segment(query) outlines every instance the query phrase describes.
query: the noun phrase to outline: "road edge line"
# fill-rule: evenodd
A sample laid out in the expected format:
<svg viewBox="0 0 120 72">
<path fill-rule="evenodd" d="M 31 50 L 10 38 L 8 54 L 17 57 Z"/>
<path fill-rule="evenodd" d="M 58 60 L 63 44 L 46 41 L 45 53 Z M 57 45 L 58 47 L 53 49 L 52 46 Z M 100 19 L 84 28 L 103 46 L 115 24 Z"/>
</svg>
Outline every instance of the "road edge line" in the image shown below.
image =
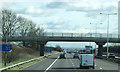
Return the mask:
<svg viewBox="0 0 120 72">
<path fill-rule="evenodd" d="M 53 63 L 49 65 L 49 67 L 43 72 L 46 72 L 54 65 L 57 60 L 58 60 L 59 56 L 58 57 L 58 58 L 54 60 L 56 61 L 52 62 Z"/>
</svg>

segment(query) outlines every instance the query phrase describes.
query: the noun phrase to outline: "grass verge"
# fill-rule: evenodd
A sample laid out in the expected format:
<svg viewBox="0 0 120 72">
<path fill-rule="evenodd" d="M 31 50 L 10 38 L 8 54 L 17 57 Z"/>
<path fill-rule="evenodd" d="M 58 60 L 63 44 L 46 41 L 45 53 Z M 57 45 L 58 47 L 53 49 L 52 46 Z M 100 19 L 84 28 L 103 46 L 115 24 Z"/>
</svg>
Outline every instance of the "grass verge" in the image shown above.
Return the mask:
<svg viewBox="0 0 120 72">
<path fill-rule="evenodd" d="M 10 71 L 14 72 L 12 71 L 16 72 L 17 72 L 17 71 L 30 66 L 36 63 L 48 58 L 56 54 L 58 54 L 58 52 L 55 52 L 51 53 L 52 54 L 48 57 L 44 57 L 30 62 L 17 66 L 13 67 L 14 68 L 7 69 L 1 72 L 8 72 L 6 71 L 10 72 Z M 49 54 L 44 54 L 47 55 Z"/>
</svg>

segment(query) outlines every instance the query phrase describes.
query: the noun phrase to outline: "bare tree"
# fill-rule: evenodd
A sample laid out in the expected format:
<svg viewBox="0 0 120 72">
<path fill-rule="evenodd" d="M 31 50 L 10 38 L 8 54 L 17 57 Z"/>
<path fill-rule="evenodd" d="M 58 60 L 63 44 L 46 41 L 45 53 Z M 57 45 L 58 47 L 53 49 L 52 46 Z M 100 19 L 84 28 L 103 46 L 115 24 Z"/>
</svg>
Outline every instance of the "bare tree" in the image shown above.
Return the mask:
<svg viewBox="0 0 120 72">
<path fill-rule="evenodd" d="M 19 23 L 19 18 L 17 17 L 15 13 L 14 13 L 9 10 L 3 9 L 2 12 L 2 26 L 3 36 L 11 36 L 15 34 L 17 29 L 18 29 L 24 24 Z"/>
<path fill-rule="evenodd" d="M 38 30 L 36 32 L 37 36 L 39 36 L 43 35 L 44 32 L 45 34 L 44 29 L 43 27 L 39 27 L 35 30 Z"/>
<path fill-rule="evenodd" d="M 29 30 L 29 24 L 27 19 L 20 16 L 18 17 L 19 19 L 19 24 L 22 25 L 19 29 L 18 28 L 17 34 L 20 34 L 20 36 L 27 36 L 27 34 Z"/>
<path fill-rule="evenodd" d="M 44 33 L 44 29 L 41 27 L 37 27 L 35 23 L 32 21 L 27 19 L 20 16 L 17 16 L 16 14 L 9 10 L 5 9 L 3 9 L 2 12 L 2 26 L 3 36 L 11 36 L 15 35 L 16 37 L 16 35 L 25 36 L 40 36 Z M 31 44 L 31 42 L 27 42 L 27 45 L 31 46 L 31 48 L 35 46 L 36 42 L 32 42 Z M 25 41 L 23 41 L 24 47 L 25 45 Z"/>
</svg>

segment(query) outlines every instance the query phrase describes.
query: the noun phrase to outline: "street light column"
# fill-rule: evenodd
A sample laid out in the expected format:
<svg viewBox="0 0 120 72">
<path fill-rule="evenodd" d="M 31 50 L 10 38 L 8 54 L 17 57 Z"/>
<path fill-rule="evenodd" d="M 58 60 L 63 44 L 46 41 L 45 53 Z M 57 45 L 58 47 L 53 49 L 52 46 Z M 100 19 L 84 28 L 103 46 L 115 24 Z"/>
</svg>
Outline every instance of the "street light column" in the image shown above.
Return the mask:
<svg viewBox="0 0 120 72">
<path fill-rule="evenodd" d="M 108 58 L 109 46 L 108 48 L 109 36 L 109 16 L 112 15 L 117 15 L 117 13 L 113 13 L 109 14 L 99 13 L 102 14 L 107 15 L 108 16 L 108 20 L 107 31 L 107 58 Z"/>
<path fill-rule="evenodd" d="M 108 16 L 108 21 L 107 32 L 107 59 L 108 57 L 109 49 L 108 45 L 109 39 L 109 13 Z"/>
</svg>

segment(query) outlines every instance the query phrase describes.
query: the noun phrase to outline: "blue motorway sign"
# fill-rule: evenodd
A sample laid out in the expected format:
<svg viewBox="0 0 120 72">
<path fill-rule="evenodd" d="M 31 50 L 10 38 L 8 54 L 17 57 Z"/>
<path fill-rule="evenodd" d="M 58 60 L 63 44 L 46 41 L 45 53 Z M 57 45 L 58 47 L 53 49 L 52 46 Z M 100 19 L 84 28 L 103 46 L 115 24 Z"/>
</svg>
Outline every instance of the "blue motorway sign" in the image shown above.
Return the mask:
<svg viewBox="0 0 120 72">
<path fill-rule="evenodd" d="M 52 49 L 46 49 L 45 51 L 49 53 L 52 53 Z"/>
<path fill-rule="evenodd" d="M 12 49 L 12 45 L 10 44 L 0 44 L 0 51 L 11 51 Z"/>
</svg>

